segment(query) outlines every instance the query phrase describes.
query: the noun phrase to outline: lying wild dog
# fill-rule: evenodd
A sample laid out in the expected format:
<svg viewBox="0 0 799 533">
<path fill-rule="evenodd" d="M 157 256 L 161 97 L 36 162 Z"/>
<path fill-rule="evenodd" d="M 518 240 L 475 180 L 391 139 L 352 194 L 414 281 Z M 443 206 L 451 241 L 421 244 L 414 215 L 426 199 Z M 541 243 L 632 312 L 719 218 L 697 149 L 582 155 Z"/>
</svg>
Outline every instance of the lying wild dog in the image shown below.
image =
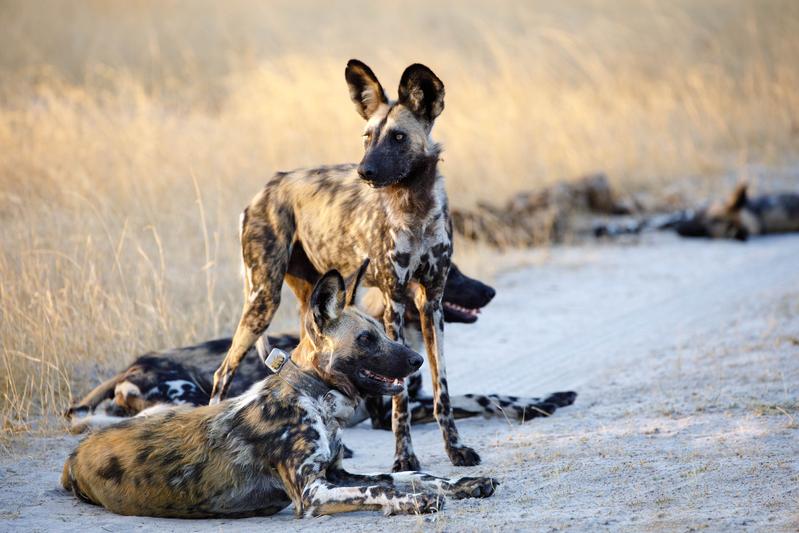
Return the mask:
<svg viewBox="0 0 799 533">
<path fill-rule="evenodd" d="M 498 248 L 535 246 L 590 234 L 596 215 L 629 215 L 636 209 L 629 199 L 622 200 L 612 188 L 606 174 L 588 174 L 576 180 L 562 181 L 546 187 L 522 192 L 515 195 L 503 205 L 498 206 L 482 203 L 471 209 L 453 208 L 451 215 L 454 231 L 468 240 L 484 242 Z"/>
<path fill-rule="evenodd" d="M 345 294 L 344 280 L 337 271 L 329 271 L 316 283 L 303 314 L 303 338 L 290 357 L 275 348 L 266 363 L 277 373 L 255 384 L 242 396 L 216 404 L 190 409 L 175 408 L 149 417 L 134 418 L 89 435 L 65 461 L 61 485 L 81 499 L 121 514 L 192 518 L 215 516 L 271 515 L 292 504 L 298 517 L 364 510 L 381 510 L 387 514 L 432 512 L 442 508 L 445 495 L 457 498 L 492 496 L 497 483 L 493 478 L 480 477 L 449 480 L 418 472 L 374 475 L 351 474 L 342 469 L 341 424 L 349 419 L 358 400 L 365 395 L 395 394 L 403 389 L 402 380 L 421 366 L 424 359 L 401 343 L 390 340 L 379 323 L 351 305 L 353 296 Z M 351 291 L 365 270 L 361 269 Z"/>
<path fill-rule="evenodd" d="M 73 432 L 80 432 L 91 427 L 103 427 L 143 412 L 147 414 L 165 404 L 205 405 L 209 402 L 213 372 L 231 344 L 231 338 L 222 338 L 187 347 L 141 355 L 126 369 L 100 385 L 68 410 L 67 415 L 70 419 Z M 521 420 L 550 415 L 558 408 L 573 403 L 575 394 L 568 392 L 552 394 L 543 399 L 511 396 L 469 394 L 451 397 L 454 418 L 501 416 Z M 493 288 L 465 275 L 453 264 L 448 275 L 443 301 L 444 321 L 472 323 L 477 320 L 479 309 L 488 303 L 494 295 Z M 387 397 L 374 397 L 373 401 L 363 402 L 347 425 L 354 425 L 369 417 L 374 427 L 391 429 L 391 400 Z M 434 421 L 432 398 L 421 396 L 421 375 L 416 371 L 408 381 L 411 424 Z M 244 360 L 231 385 L 230 394 L 235 397 L 272 372 L 258 359 L 250 356 Z M 270 345 L 288 352 L 297 346 L 299 338 L 293 335 L 269 336 Z M 406 337 L 417 336 L 418 318 L 409 309 L 406 318 Z M 371 289 L 361 301 L 370 299 Z"/>
<path fill-rule="evenodd" d="M 349 277 L 367 257 L 373 258 L 364 282 L 381 290 L 384 304 L 383 324 L 390 339 L 403 341 L 405 308 L 413 303 L 418 311 L 433 384 L 435 418 L 441 427 L 448 456 L 455 465 L 468 466 L 480 463 L 479 454 L 459 441 L 448 393 L 443 348 L 444 319 L 441 301 L 452 255 L 451 223 L 443 180 L 437 169 L 441 147 L 431 139 L 432 126 L 444 107 L 444 84 L 428 67 L 415 63 L 404 70 L 399 83 L 399 100 L 391 102 L 371 69 L 360 61 L 350 60 L 344 74 L 356 109 L 367 122 L 363 137 L 365 153 L 361 163 L 279 173 L 273 176 L 242 212 L 240 237 L 245 276 L 245 303 L 228 353 L 215 374 L 211 402 L 219 402 L 228 392 L 239 364 L 255 343 L 261 359 L 270 351 L 265 333 L 279 304 L 284 279 L 302 302 L 321 273 L 334 267 Z M 417 470 L 419 462 L 412 449 L 407 393 L 404 386 L 393 398 L 393 427 L 396 439 L 394 471 Z"/>
<path fill-rule="evenodd" d="M 748 197 L 746 184 L 739 184 L 729 198 L 722 202 L 716 202 L 705 208 L 699 210 L 691 216 L 678 223 L 675 228 L 678 234 L 685 237 L 731 238 L 741 240 L 747 240 L 749 236 L 776 233 L 799 232 L 799 193 L 783 193 L 759 196 L 754 198 Z"/>
<path fill-rule="evenodd" d="M 686 210 L 629 221 L 623 224 L 618 223 L 597 225 L 594 232 L 598 236 L 617 236 L 627 234 L 635 234 L 656 230 L 674 230 L 682 237 L 699 237 L 735 239 L 744 241 L 753 235 L 799 231 L 799 193 L 780 193 L 749 198 L 746 184 L 739 184 L 731 195 L 723 201 L 718 201 L 697 210 Z"/>
</svg>

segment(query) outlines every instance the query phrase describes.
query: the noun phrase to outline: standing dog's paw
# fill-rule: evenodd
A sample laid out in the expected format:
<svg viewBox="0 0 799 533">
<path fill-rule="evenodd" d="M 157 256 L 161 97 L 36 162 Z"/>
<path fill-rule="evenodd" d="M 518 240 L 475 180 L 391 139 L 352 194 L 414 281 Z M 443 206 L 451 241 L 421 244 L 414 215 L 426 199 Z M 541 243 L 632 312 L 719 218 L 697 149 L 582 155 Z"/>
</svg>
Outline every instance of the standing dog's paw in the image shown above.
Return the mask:
<svg viewBox="0 0 799 533">
<path fill-rule="evenodd" d="M 452 484 L 451 492 L 447 494 L 457 499 L 470 498 L 484 498 L 489 497 L 494 494 L 495 490 L 499 483 L 495 478 L 485 477 L 465 477 L 458 480 Z"/>
<path fill-rule="evenodd" d="M 411 453 L 411 454 L 401 457 L 396 457 L 393 466 L 392 471 L 397 472 L 416 471 L 420 470 L 420 462 L 415 454 Z"/>
<path fill-rule="evenodd" d="M 466 446 L 452 446 L 446 450 L 453 465 L 458 466 L 475 466 L 481 463 L 481 459 L 477 452 L 471 448 Z"/>
</svg>

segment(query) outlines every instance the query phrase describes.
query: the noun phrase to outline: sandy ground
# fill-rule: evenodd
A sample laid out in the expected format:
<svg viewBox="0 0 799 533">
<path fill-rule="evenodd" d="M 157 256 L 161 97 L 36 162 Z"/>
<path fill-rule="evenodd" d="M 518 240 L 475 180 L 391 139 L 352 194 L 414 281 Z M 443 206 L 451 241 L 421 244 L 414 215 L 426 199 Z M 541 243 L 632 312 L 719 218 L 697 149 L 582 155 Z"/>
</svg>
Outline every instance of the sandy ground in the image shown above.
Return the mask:
<svg viewBox="0 0 799 533">
<path fill-rule="evenodd" d="M 238 530 L 393 530 L 728 530 L 797 531 L 799 521 L 799 236 L 761 238 L 749 243 L 682 241 L 670 236 L 651 236 L 633 245 L 601 244 L 522 254 L 512 258 L 517 267 L 497 279 L 498 296 L 475 326 L 451 326 L 446 341 L 452 392 L 499 392 L 525 395 L 572 389 L 580 393 L 576 404 L 547 419 L 537 419 L 523 425 L 502 420 L 468 420 L 458 424 L 465 441 L 481 450 L 483 465 L 468 469 L 452 467 L 446 459 L 437 427 L 431 425 L 414 428 L 414 443 L 426 471 L 447 476 L 489 474 L 503 482 L 492 499 L 453 501 L 438 515 L 384 518 L 371 512 L 296 521 L 289 510 L 271 518 L 189 521 L 122 517 L 76 501 L 57 487 L 62 462 L 78 439 L 66 436 L 30 439 L 15 443 L 12 456 L 0 459 L 0 530 L 41 531 Z M 347 466 L 353 471 L 381 471 L 391 467 L 392 435 L 361 427 L 348 430 L 344 439 L 357 453 Z"/>
</svg>

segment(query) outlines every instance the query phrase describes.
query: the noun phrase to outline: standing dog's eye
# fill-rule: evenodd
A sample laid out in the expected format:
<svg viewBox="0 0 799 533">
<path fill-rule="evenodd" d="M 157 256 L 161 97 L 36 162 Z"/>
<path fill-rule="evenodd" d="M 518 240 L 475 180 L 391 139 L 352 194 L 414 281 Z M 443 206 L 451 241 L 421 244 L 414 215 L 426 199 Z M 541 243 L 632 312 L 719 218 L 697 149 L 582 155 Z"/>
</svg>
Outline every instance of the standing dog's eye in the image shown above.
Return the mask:
<svg viewBox="0 0 799 533">
<path fill-rule="evenodd" d="M 400 132 L 398 132 L 394 134 L 394 140 L 398 142 L 402 142 L 405 138 L 405 134 Z"/>
</svg>

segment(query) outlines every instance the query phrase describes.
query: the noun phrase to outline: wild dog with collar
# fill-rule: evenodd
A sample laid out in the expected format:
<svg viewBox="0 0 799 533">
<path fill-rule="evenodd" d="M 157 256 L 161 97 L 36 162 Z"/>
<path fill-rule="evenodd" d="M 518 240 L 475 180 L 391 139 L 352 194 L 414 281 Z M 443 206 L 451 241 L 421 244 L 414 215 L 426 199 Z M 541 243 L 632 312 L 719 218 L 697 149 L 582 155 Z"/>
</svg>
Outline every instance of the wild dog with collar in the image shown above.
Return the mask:
<svg viewBox="0 0 799 533">
<path fill-rule="evenodd" d="M 349 304 L 342 277 L 334 270 L 324 275 L 314 287 L 303 317 L 303 339 L 291 355 L 291 362 L 278 364 L 279 350 L 266 361 L 280 372 L 252 386 L 243 396 L 195 409 L 174 408 L 158 415 L 131 419 L 92 434 L 81 442 L 65 463 L 61 485 L 83 500 L 122 514 L 190 518 L 217 516 L 235 517 L 273 514 L 293 503 L 296 517 L 375 509 L 387 514 L 432 512 L 441 509 L 445 498 L 484 497 L 492 495 L 498 481 L 482 477 L 450 480 L 419 472 L 372 475 L 351 474 L 342 469 L 341 424 L 351 416 L 355 404 L 361 396 L 394 393 L 403 388 L 399 381 L 423 364 L 421 356 L 386 336 L 381 325 Z"/>
<path fill-rule="evenodd" d="M 433 124 L 444 108 L 444 83 L 427 67 L 418 63 L 407 67 L 400 78 L 398 101 L 390 101 L 371 69 L 360 61 L 350 60 L 344 74 L 357 112 L 367 121 L 363 136 L 365 152 L 361 163 L 279 173 L 272 177 L 244 210 L 241 220 L 241 244 L 245 278 L 245 305 L 229 351 L 215 374 L 211 402 L 219 402 L 227 393 L 240 362 L 255 343 L 262 359 L 269 351 L 265 333 L 280 302 L 280 293 L 284 278 L 301 302 L 320 273 L 334 267 L 346 275 L 354 273 L 365 257 L 373 260 L 365 282 L 381 291 L 384 303 L 383 323 L 389 338 L 403 342 L 406 302 L 412 301 L 420 316 L 421 328 L 432 377 L 435 417 L 441 428 L 447 453 L 454 465 L 467 466 L 479 464 L 479 455 L 460 441 L 448 392 L 443 349 L 444 320 L 441 302 L 452 256 L 451 224 L 443 178 L 437 170 L 441 147 L 430 138 Z M 394 471 L 413 470 L 420 466 L 411 442 L 407 392 L 404 388 L 394 396 L 392 426 L 396 437 Z"/>
</svg>

